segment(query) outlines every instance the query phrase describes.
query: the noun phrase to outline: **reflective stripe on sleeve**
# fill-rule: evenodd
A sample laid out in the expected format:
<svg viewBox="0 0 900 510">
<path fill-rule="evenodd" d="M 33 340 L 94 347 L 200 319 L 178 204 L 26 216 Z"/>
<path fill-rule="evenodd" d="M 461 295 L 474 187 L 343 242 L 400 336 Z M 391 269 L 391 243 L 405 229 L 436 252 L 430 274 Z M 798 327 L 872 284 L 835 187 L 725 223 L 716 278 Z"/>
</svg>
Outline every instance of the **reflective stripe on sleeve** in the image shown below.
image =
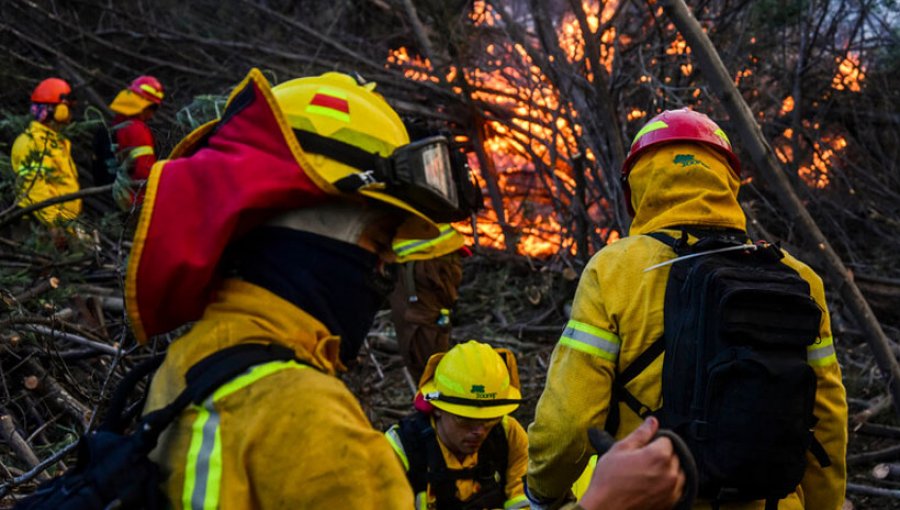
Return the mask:
<svg viewBox="0 0 900 510">
<path fill-rule="evenodd" d="M 504 502 L 504 510 L 519 509 L 527 508 L 530 504 L 526 496 L 524 494 L 510 499 Z"/>
<path fill-rule="evenodd" d="M 182 500 L 183 508 L 193 510 L 213 510 L 218 508 L 221 488 L 222 464 L 220 417 L 215 405 L 217 401 L 267 376 L 285 369 L 305 369 L 306 366 L 290 361 L 275 361 L 252 367 L 242 374 L 219 388 L 199 406 L 192 406 L 198 413 L 192 425 L 192 434 L 187 456 Z"/>
<path fill-rule="evenodd" d="M 573 320 L 570 320 L 560 339 L 559 343 L 576 350 L 600 357 L 609 361 L 616 362 L 622 341 L 613 333 L 594 326 Z"/>
<path fill-rule="evenodd" d="M 820 367 L 829 365 L 833 363 L 837 362 L 833 341 L 833 337 L 820 338 L 818 341 L 807 348 L 807 357 L 809 365 Z"/>
<path fill-rule="evenodd" d="M 127 156 L 132 159 L 135 159 L 142 156 L 153 155 L 154 153 L 154 148 L 151 146 L 147 146 L 146 145 L 132 148 Z"/>
<path fill-rule="evenodd" d="M 397 425 L 394 425 L 385 432 L 385 436 L 393 449 L 402 462 L 405 471 L 409 471 L 409 462 L 400 438 Z"/>
<path fill-rule="evenodd" d="M 440 228 L 439 236 L 433 239 L 421 240 L 411 240 L 394 243 L 393 249 L 398 257 L 402 257 L 420 251 L 424 250 L 441 242 L 453 236 L 456 232 L 451 225 L 445 225 Z"/>
<path fill-rule="evenodd" d="M 427 492 L 423 491 L 416 494 L 415 499 L 415 510 L 428 510 L 428 499 Z"/>
</svg>

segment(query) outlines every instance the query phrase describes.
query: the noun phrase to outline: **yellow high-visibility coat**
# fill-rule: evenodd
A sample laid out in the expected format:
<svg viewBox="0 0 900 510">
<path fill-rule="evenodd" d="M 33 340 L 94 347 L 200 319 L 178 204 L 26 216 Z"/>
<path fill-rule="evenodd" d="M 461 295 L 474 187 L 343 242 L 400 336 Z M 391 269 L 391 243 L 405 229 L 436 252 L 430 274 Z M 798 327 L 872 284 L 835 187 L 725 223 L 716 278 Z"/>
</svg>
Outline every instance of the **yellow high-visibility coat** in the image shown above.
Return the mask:
<svg viewBox="0 0 900 510">
<path fill-rule="evenodd" d="M 185 388 L 185 372 L 197 362 L 220 349 L 247 342 L 263 343 L 276 342 L 295 350 L 297 357 L 311 363 L 319 370 L 292 362 L 274 362 L 257 366 L 219 388 L 202 406 L 191 405 L 166 431 L 150 457 L 162 467 L 164 478 L 163 489 L 175 509 L 313 509 L 334 508 L 411 510 L 414 497 L 400 462 L 383 435 L 372 428 L 356 399 L 334 373 L 341 367 L 338 356 L 340 340 L 309 314 L 261 287 L 240 280 L 228 279 L 191 331 L 170 345 L 164 362 L 153 379 L 145 412 L 165 407 Z"/>
<path fill-rule="evenodd" d="M 49 127 L 36 121 L 32 121 L 27 129 L 15 139 L 11 153 L 11 165 L 17 176 L 18 206 L 24 207 L 56 197 L 79 191 L 78 175 L 76 166 L 71 156 L 71 145 L 70 141 Z M 77 199 L 43 208 L 33 213 L 44 224 L 52 225 L 76 219 L 81 211 L 82 205 L 81 200 Z"/>
<path fill-rule="evenodd" d="M 592 258 L 581 277 L 567 327 L 552 354 L 546 386 L 538 404 L 534 423 L 529 428 L 528 488 L 536 497 L 556 498 L 569 490 L 595 451 L 589 446 L 586 432 L 589 427 L 603 428 L 608 414 L 613 379 L 663 334 L 664 298 L 670 265 L 645 273 L 644 269 L 676 256 L 669 247 L 643 234 L 683 225 L 744 230 L 746 221 L 736 197 L 740 183 L 719 153 L 700 145 L 675 143 L 652 150 L 639 160 L 629 176 L 635 217 L 629 236 L 604 248 Z M 823 445 L 833 465 L 823 469 L 812 455 L 807 453 L 807 470 L 797 491 L 779 502 L 779 509 L 839 510 L 843 503 L 846 484 L 847 402 L 840 369 L 836 358 L 822 280 L 807 266 L 786 253 L 783 261 L 809 283 L 812 297 L 823 311 L 818 341 L 808 348 L 808 361 L 817 375 L 815 438 Z M 662 355 L 626 387 L 639 400 L 655 410 L 661 406 L 661 374 L 663 363 Z M 618 438 L 623 437 L 639 426 L 642 420 L 628 406 L 621 402 Z M 764 501 L 741 504 L 722 504 L 721 509 L 763 509 Z M 691 155 L 691 164 L 686 167 L 675 163 L 675 156 Z M 709 508 L 708 503 L 699 502 L 695 508 Z M 678 231 L 667 231 L 677 239 Z"/>
</svg>

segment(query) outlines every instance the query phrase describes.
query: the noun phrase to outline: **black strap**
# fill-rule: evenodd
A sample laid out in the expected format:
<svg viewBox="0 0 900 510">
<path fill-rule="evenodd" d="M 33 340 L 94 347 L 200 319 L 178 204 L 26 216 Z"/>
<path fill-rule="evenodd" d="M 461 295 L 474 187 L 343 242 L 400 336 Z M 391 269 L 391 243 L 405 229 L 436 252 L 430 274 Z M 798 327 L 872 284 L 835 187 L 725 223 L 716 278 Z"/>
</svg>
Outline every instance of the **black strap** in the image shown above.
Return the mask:
<svg viewBox="0 0 900 510">
<path fill-rule="evenodd" d="M 127 425 L 129 421 L 125 414 L 125 410 L 128 398 L 142 379 L 156 371 L 164 359 L 165 353 L 161 352 L 135 366 L 125 375 L 116 388 L 110 400 L 105 419 L 98 429 L 121 433 Z"/>
<path fill-rule="evenodd" d="M 496 399 L 492 400 L 486 399 L 472 399 L 441 395 L 434 397 L 427 395 L 425 397 L 426 401 L 432 400 L 436 400 L 453 404 L 463 405 L 473 407 L 490 407 L 519 404 L 523 401 L 520 399 Z"/>
<path fill-rule="evenodd" d="M 371 153 L 352 145 L 308 131 L 298 129 L 294 129 L 294 133 L 302 149 L 307 152 L 321 155 L 360 170 L 363 173 L 353 173 L 333 183 L 342 192 L 353 192 L 366 185 L 376 182 L 387 183 L 387 169 L 389 165 L 388 160 L 377 154 Z"/>
<path fill-rule="evenodd" d="M 646 234 L 646 235 L 661 242 L 674 249 L 678 240 L 668 235 L 661 232 L 654 232 Z"/>
<path fill-rule="evenodd" d="M 824 447 L 818 440 L 814 435 L 809 448 L 811 454 L 815 457 L 821 468 L 826 468 L 832 465 L 832 463 Z"/>
<path fill-rule="evenodd" d="M 139 424 L 137 432 L 147 453 L 155 448 L 160 434 L 192 402 L 199 404 L 220 386 L 244 372 L 253 366 L 273 361 L 293 361 L 310 366 L 309 364 L 296 358 L 293 350 L 277 344 L 239 344 L 222 350 L 205 358 L 190 368 L 186 375 L 186 388 L 168 405 L 145 416 Z"/>
<path fill-rule="evenodd" d="M 644 371 L 647 367 L 665 351 L 665 336 L 661 336 L 643 352 L 624 370 L 616 376 L 612 384 L 610 403 L 605 430 L 615 437 L 620 423 L 619 403 L 623 402 L 637 415 L 643 418 L 652 413 L 652 409 L 639 401 L 625 386 Z"/>
<path fill-rule="evenodd" d="M 407 299 L 410 304 L 418 301 L 417 291 L 415 283 L 415 261 L 411 261 L 403 264 L 402 272 L 403 284 L 406 288 L 407 294 Z"/>
</svg>

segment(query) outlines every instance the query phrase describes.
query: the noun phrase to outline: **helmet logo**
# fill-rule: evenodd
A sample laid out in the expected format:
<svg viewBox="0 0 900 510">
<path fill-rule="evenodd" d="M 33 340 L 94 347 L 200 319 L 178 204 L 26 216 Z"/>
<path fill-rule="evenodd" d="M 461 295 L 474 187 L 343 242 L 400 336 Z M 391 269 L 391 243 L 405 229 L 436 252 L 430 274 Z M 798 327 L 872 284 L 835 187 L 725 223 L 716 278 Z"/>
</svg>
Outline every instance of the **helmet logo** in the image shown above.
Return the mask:
<svg viewBox="0 0 900 510">
<path fill-rule="evenodd" d="M 472 385 L 471 393 L 475 394 L 476 399 L 496 399 L 497 392 L 487 393 L 484 385 Z"/>
<path fill-rule="evenodd" d="M 706 168 L 711 168 L 706 164 L 698 159 L 692 154 L 679 154 L 674 157 L 673 163 L 679 165 L 683 168 L 690 166 L 698 165 L 702 166 Z"/>
<path fill-rule="evenodd" d="M 321 87 L 313 97 L 306 109 L 307 113 L 320 115 L 344 122 L 350 122 L 349 105 L 346 92 L 341 90 L 327 87 Z"/>
</svg>

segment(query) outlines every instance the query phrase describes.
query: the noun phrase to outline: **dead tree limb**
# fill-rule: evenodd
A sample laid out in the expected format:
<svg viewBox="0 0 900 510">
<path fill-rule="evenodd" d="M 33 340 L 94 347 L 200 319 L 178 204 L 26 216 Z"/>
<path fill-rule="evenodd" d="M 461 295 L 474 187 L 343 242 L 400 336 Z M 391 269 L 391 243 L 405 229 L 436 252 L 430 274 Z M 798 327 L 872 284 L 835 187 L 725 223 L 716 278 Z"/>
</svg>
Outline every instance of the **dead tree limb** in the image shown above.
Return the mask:
<svg viewBox="0 0 900 510">
<path fill-rule="evenodd" d="M 16 209 L 0 217 L 0 228 L 19 218 L 38 210 L 57 204 L 90 196 L 99 195 L 112 191 L 113 184 L 108 185 L 82 189 L 76 192 L 71 193 L 51 198 L 44 201 L 33 204 L 23 208 Z"/>
<path fill-rule="evenodd" d="M 900 416 L 900 367 L 890 348 L 890 343 L 869 305 L 855 284 L 848 270 L 794 191 L 787 177 L 781 168 L 774 152 L 758 125 L 752 112 L 735 85 L 711 41 L 683 0 L 662 0 L 660 4 L 679 30 L 699 62 L 701 70 L 726 108 L 747 151 L 767 183 L 774 187 L 779 202 L 789 216 L 793 217 L 802 230 L 802 234 L 808 243 L 818 248 L 828 275 L 840 294 L 844 303 L 857 319 L 890 391 L 896 413 Z"/>
<path fill-rule="evenodd" d="M 29 468 L 33 468 L 40 464 L 40 461 L 24 438 L 17 431 L 12 416 L 4 413 L 0 418 L 0 436 L 20 460 L 26 464 Z M 42 480 L 50 479 L 48 475 L 41 473 L 39 477 Z"/>
</svg>

